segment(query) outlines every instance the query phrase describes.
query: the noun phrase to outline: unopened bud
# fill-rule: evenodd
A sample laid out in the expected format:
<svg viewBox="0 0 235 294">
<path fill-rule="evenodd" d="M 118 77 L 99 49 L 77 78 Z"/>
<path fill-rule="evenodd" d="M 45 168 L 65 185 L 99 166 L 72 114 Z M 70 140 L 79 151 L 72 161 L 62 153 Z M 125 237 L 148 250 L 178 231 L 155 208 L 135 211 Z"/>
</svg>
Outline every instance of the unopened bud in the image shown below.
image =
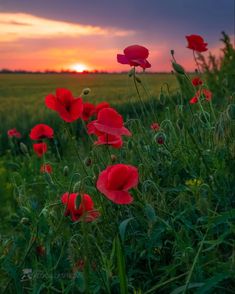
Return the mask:
<svg viewBox="0 0 235 294">
<path fill-rule="evenodd" d="M 173 56 L 174 54 L 174 50 L 172 50 L 174 49 L 170 50 L 171 55 Z"/>
<path fill-rule="evenodd" d="M 23 217 L 20 222 L 20 223 L 25 224 L 29 224 L 30 223 L 29 218 Z"/>
<path fill-rule="evenodd" d="M 227 115 L 230 120 L 235 120 L 235 104 L 230 104 L 227 108 Z"/>
<path fill-rule="evenodd" d="M 23 154 L 28 154 L 28 149 L 26 145 L 22 142 L 20 142 L 20 148 Z"/>
<path fill-rule="evenodd" d="M 184 69 L 180 64 L 176 63 L 173 61 L 172 64 L 173 69 L 178 73 L 181 74 L 185 74 L 185 70 Z"/>
<path fill-rule="evenodd" d="M 88 95 L 91 91 L 91 89 L 89 88 L 84 88 L 82 92 L 82 95 Z"/>
<path fill-rule="evenodd" d="M 141 83 L 141 81 L 139 77 L 135 76 L 136 81 L 139 83 Z"/>
<path fill-rule="evenodd" d="M 73 192 L 79 192 L 81 189 L 81 181 L 79 181 L 75 183 L 73 187 Z"/>
<path fill-rule="evenodd" d="M 111 154 L 111 161 L 114 162 L 117 160 L 117 156 L 113 154 Z"/>
<path fill-rule="evenodd" d="M 66 166 L 64 166 L 63 173 L 65 177 L 67 177 L 69 172 L 69 168 L 66 164 Z"/>
<path fill-rule="evenodd" d="M 92 159 L 90 158 L 86 158 L 84 161 L 85 165 L 89 167 L 90 166 L 92 165 Z"/>
</svg>

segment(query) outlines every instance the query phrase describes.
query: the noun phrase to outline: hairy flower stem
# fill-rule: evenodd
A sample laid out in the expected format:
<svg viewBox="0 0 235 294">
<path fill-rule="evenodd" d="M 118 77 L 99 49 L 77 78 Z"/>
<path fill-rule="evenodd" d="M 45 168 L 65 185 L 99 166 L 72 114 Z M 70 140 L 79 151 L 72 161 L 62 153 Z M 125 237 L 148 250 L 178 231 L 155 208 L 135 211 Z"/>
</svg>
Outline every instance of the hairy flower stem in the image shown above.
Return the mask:
<svg viewBox="0 0 235 294">
<path fill-rule="evenodd" d="M 65 128 L 69 137 L 70 137 L 70 139 L 73 144 L 74 150 L 76 154 L 83 169 L 83 170 L 86 175 L 87 177 L 88 175 L 88 173 L 86 168 L 82 160 L 77 147 L 77 143 L 75 137 L 74 139 L 71 133 L 67 124 L 65 124 Z"/>
</svg>

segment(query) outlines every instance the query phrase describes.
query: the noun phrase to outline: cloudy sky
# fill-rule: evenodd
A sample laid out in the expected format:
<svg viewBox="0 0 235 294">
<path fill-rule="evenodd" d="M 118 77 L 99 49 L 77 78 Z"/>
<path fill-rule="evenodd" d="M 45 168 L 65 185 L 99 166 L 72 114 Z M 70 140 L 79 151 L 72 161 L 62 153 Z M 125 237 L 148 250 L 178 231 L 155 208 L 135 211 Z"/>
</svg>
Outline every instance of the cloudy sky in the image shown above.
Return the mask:
<svg viewBox="0 0 235 294">
<path fill-rule="evenodd" d="M 213 52 L 219 54 L 221 30 L 225 31 L 234 39 L 234 0 L 114 0 L 31 0 L 0 0 L 0 68 L 35 70 L 56 69 L 80 69 L 117 71 L 122 70 L 128 70 L 128 66 L 120 65 L 116 62 L 116 54 L 121 53 L 126 46 L 134 44 L 145 45 L 150 51 L 149 59 L 153 71 L 165 71 L 170 70 L 170 48 L 175 50 L 177 60 L 189 70 L 194 68 L 192 61 L 191 51 L 186 48 L 187 44 L 184 35 L 197 34 L 202 35 L 208 44 L 209 49 Z"/>
</svg>

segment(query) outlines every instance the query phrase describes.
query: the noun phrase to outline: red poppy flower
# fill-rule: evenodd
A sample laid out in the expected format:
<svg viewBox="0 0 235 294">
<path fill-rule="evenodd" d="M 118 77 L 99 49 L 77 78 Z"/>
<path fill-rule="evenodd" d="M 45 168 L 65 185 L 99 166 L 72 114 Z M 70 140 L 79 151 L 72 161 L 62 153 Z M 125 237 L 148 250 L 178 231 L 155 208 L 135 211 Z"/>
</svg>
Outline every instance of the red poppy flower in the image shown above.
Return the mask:
<svg viewBox="0 0 235 294">
<path fill-rule="evenodd" d="M 133 45 L 124 49 L 124 55 L 122 54 L 117 54 L 117 61 L 122 64 L 128 64 L 131 66 L 139 66 L 143 68 L 143 69 L 152 67 L 151 66 L 151 65 L 147 60 L 149 53 L 148 49 L 142 46 L 137 45 Z"/>
<path fill-rule="evenodd" d="M 127 136 L 131 136 L 131 135 L 130 131 L 126 128 L 124 127 L 123 120 L 122 116 L 115 110 L 112 108 L 105 108 L 101 110 L 100 110 L 98 114 L 97 120 L 93 121 L 87 126 L 88 128 L 88 133 L 93 133 L 97 135 L 97 136 L 103 134 L 103 133 L 112 135 L 117 136 L 125 135 Z"/>
<path fill-rule="evenodd" d="M 69 90 L 62 88 L 56 90 L 56 95 L 50 94 L 45 98 L 45 103 L 47 107 L 57 112 L 62 119 L 67 122 L 72 122 L 76 120 L 81 117 L 83 110 L 83 106 L 82 99 L 80 98 L 74 98 L 72 94 Z"/>
<path fill-rule="evenodd" d="M 102 102 L 97 105 L 95 111 L 96 109 L 96 114 L 98 114 L 100 110 L 102 110 L 104 108 L 110 108 L 110 104 L 106 102 Z"/>
<path fill-rule="evenodd" d="M 39 143 L 37 143 L 33 144 L 33 146 L 34 152 L 39 156 L 37 157 L 42 157 L 43 154 L 46 153 L 47 149 L 47 144 L 43 142 Z"/>
<path fill-rule="evenodd" d="M 188 35 L 190 36 L 186 36 L 186 38 L 188 42 L 188 44 L 187 48 L 191 49 L 198 52 L 203 52 L 208 50 L 208 48 L 206 48 L 208 44 L 204 42 L 204 40 L 201 36 L 197 35 Z"/>
<path fill-rule="evenodd" d="M 199 86 L 203 84 L 203 81 L 199 78 L 201 77 L 196 77 L 192 79 L 192 83 L 194 87 L 195 85 L 195 87 Z"/>
<path fill-rule="evenodd" d="M 53 138 L 54 134 L 54 132 L 52 128 L 47 125 L 43 124 L 39 124 L 37 125 L 31 129 L 30 136 L 31 139 L 34 140 L 40 140 L 46 138 Z"/>
<path fill-rule="evenodd" d="M 80 196 L 78 193 L 73 193 L 69 194 L 67 191 L 66 193 L 62 195 L 61 199 L 62 203 L 66 206 L 65 216 L 71 216 L 71 220 L 74 222 L 79 220 L 80 219 L 86 222 L 90 222 L 95 220 L 100 215 L 98 211 L 94 210 L 94 204 L 91 198 L 88 194 L 84 194 Z M 78 208 L 76 207 L 76 203 L 77 197 L 81 197 L 81 202 Z"/>
<path fill-rule="evenodd" d="M 194 104 L 198 102 L 198 97 L 194 96 L 192 99 L 191 97 L 190 104 Z"/>
<path fill-rule="evenodd" d="M 110 145 L 115 148 L 121 148 L 123 144 L 123 142 L 121 136 L 117 136 L 108 134 L 104 134 L 99 136 L 98 135 L 98 140 L 94 143 L 97 145 Z"/>
<path fill-rule="evenodd" d="M 92 115 L 96 113 L 96 110 L 95 105 L 94 105 L 90 103 L 86 102 L 87 103 L 83 103 L 83 107 L 82 118 L 84 121 L 87 121 Z"/>
<path fill-rule="evenodd" d="M 198 98 L 199 99 L 201 95 L 204 96 L 207 101 L 210 101 L 212 98 L 212 92 L 210 90 L 206 89 L 202 89 L 201 92 L 199 89 L 196 93 L 194 97 L 190 100 L 190 104 L 194 104 L 198 102 Z"/>
<path fill-rule="evenodd" d="M 154 123 L 151 124 L 151 129 L 155 131 L 158 131 L 160 128 L 159 124 L 154 122 Z"/>
<path fill-rule="evenodd" d="M 138 171 L 136 167 L 129 165 L 121 164 L 117 164 L 112 166 L 108 166 L 105 170 L 100 173 L 97 183 L 97 189 L 107 197 L 108 199 L 117 204 L 130 204 L 133 200 L 132 196 L 129 194 L 128 190 L 138 185 Z"/>
<path fill-rule="evenodd" d="M 12 137 L 21 138 L 21 133 L 19 131 L 18 132 L 16 128 L 14 128 L 9 130 L 8 129 L 7 135 L 8 133 L 8 137 Z"/>
<path fill-rule="evenodd" d="M 203 89 L 202 92 L 207 101 L 210 101 L 212 98 L 212 92 L 211 91 L 207 89 Z"/>
<path fill-rule="evenodd" d="M 40 169 L 40 172 L 43 173 L 52 173 L 52 166 L 49 164 L 43 164 Z"/>
</svg>

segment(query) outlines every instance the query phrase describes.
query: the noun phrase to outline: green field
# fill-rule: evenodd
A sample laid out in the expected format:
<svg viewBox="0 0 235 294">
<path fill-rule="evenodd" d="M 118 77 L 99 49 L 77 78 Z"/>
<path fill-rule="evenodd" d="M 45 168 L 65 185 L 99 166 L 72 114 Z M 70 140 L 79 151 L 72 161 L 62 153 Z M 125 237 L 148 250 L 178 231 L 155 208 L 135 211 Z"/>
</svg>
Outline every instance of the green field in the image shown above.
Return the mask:
<svg viewBox="0 0 235 294">
<path fill-rule="evenodd" d="M 136 100 L 136 94 L 133 82 L 126 74 L 75 74 L 71 75 L 67 74 L 4 74 L 0 74 L 0 113 L 1 117 L 4 117 L 3 122 L 8 127 L 13 127 L 15 123 L 19 123 L 19 120 L 25 116 L 33 114 L 34 117 L 43 118 L 45 111 L 44 102 L 45 96 L 50 93 L 54 93 L 56 88 L 60 87 L 70 89 L 75 96 L 79 96 L 84 88 L 90 88 L 91 92 L 87 98 L 90 102 L 97 103 L 101 101 L 106 101 L 114 105 L 127 102 L 129 99 Z M 152 96 L 158 97 L 162 86 L 164 87 L 164 83 L 168 83 L 171 90 L 174 91 L 177 85 L 174 75 L 168 74 L 142 74 L 141 78 L 148 88 Z M 13 118 L 17 118 L 16 122 Z"/>
</svg>

